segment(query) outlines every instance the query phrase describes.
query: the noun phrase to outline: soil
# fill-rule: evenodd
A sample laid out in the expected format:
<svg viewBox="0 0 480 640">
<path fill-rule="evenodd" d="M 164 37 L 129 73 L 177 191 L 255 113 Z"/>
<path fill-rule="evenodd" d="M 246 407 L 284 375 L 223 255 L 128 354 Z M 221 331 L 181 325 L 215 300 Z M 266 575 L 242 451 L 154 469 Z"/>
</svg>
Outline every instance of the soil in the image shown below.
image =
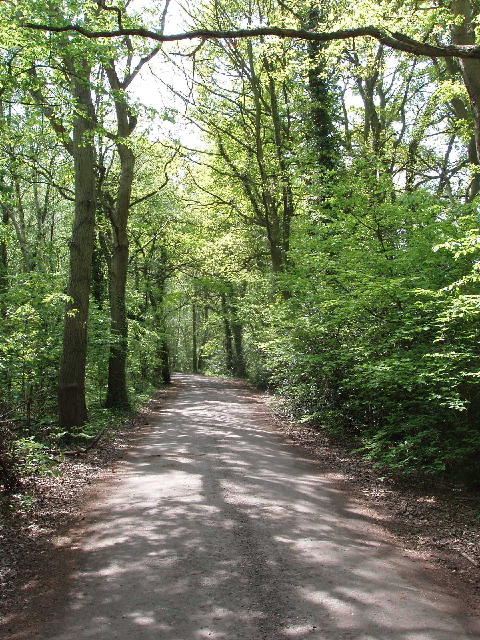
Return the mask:
<svg viewBox="0 0 480 640">
<path fill-rule="evenodd" d="M 416 478 L 406 479 L 382 476 L 370 464 L 347 452 L 345 448 L 304 425 L 294 424 L 277 412 L 270 415 L 269 419 L 275 430 L 337 481 L 369 510 L 378 524 L 399 540 L 405 549 L 411 550 L 428 559 L 436 578 L 448 583 L 450 592 L 457 594 L 472 611 L 480 611 L 480 495 L 465 488 Z M 160 391 L 133 418 L 114 434 L 101 440 L 98 446 L 83 456 L 75 456 L 61 463 L 59 476 L 24 480 L 32 503 L 21 505 L 19 499 L 11 501 L 12 509 L 5 504 L 0 523 L 0 620 L 10 621 L 14 615 L 16 625 L 31 616 L 31 605 L 41 585 L 44 595 L 54 566 L 61 572 L 63 567 L 56 565 L 57 547 L 62 538 L 83 517 L 82 506 L 117 470 L 117 462 L 126 456 L 133 438 L 150 424 L 167 399 L 177 393 L 178 385 Z M 250 389 L 261 405 L 268 405 L 271 399 Z M 244 383 L 228 381 L 245 389 Z"/>
<path fill-rule="evenodd" d="M 480 492 L 461 485 L 419 476 L 407 476 L 385 475 L 368 462 L 353 454 L 340 444 L 311 428 L 290 422 L 277 414 L 275 418 L 281 433 L 285 434 L 289 441 L 305 450 L 326 469 L 334 471 L 349 493 L 353 493 L 365 506 L 373 509 L 377 520 L 383 528 L 395 537 L 406 550 L 414 551 L 429 560 L 429 565 L 437 571 L 440 580 L 450 583 L 452 593 L 459 595 L 474 613 L 480 611 Z"/>
</svg>

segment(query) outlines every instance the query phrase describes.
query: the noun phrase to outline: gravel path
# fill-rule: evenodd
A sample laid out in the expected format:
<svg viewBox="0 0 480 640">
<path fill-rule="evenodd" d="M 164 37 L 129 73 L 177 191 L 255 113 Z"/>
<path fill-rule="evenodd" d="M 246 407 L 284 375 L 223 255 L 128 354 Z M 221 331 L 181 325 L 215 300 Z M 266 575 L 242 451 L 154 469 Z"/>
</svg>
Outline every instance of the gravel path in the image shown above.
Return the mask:
<svg viewBox="0 0 480 640">
<path fill-rule="evenodd" d="M 48 598 L 42 623 L 28 633 L 29 640 L 194 640 L 207 638 L 227 640 L 453 640 L 480 639 L 480 623 L 465 611 L 462 603 L 430 580 L 422 562 L 401 550 L 375 523 L 373 518 L 342 491 L 333 475 L 326 474 L 274 432 L 262 403 L 246 388 L 230 381 L 196 376 L 177 376 L 180 388 L 135 440 L 127 457 L 87 510 L 83 524 L 70 535 L 71 551 L 62 582 Z"/>
</svg>

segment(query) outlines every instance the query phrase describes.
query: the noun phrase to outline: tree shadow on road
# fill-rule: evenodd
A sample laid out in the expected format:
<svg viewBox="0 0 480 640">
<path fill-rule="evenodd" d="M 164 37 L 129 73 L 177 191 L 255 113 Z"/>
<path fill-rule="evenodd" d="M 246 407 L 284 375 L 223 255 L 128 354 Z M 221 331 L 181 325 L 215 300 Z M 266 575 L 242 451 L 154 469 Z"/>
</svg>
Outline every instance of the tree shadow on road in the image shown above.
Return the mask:
<svg viewBox="0 0 480 640">
<path fill-rule="evenodd" d="M 62 598 L 56 600 L 57 611 L 47 609 L 42 628 L 30 637 L 53 640 L 127 640 L 199 640 L 205 638 L 232 640 L 340 640 L 463 640 L 480 636 L 462 612 L 461 605 L 437 586 L 428 582 L 420 568 L 381 533 L 373 518 L 361 512 L 335 482 L 262 424 L 265 416 L 248 390 L 230 381 L 182 375 L 180 393 L 158 413 L 153 425 L 139 436 L 122 468 L 121 480 L 109 486 L 110 495 L 89 510 L 88 517 L 77 537 L 78 550 L 68 562 Z M 28 633 L 14 637 L 27 640 Z"/>
</svg>

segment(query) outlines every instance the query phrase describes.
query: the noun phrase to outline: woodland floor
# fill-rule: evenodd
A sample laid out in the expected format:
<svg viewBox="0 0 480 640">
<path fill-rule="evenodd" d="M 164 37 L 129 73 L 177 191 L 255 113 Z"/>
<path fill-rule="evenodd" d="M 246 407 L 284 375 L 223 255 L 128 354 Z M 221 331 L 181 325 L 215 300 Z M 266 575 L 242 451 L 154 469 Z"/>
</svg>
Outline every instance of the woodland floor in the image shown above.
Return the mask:
<svg viewBox="0 0 480 640">
<path fill-rule="evenodd" d="M 405 480 L 381 477 L 371 465 L 348 453 L 345 449 L 309 428 L 293 424 L 276 412 L 274 419 L 275 430 L 302 450 L 302 454 L 314 459 L 321 468 L 336 476 L 346 489 L 375 513 L 377 522 L 397 538 L 406 549 L 413 550 L 428 558 L 439 578 L 449 584 L 450 592 L 458 595 L 472 611 L 480 611 L 480 493 L 474 493 L 460 487 L 414 479 Z M 85 456 L 72 458 L 60 465 L 61 475 L 26 481 L 26 488 L 33 497 L 30 506 L 14 514 L 4 506 L 0 522 L 0 621 L 15 612 L 27 611 L 39 585 L 51 569 L 55 549 L 51 544 L 52 538 L 59 536 L 82 517 L 82 505 L 103 479 L 115 472 L 115 463 L 123 457 L 137 431 L 149 424 L 152 416 L 177 390 L 175 385 L 158 392 L 128 424 Z"/>
</svg>

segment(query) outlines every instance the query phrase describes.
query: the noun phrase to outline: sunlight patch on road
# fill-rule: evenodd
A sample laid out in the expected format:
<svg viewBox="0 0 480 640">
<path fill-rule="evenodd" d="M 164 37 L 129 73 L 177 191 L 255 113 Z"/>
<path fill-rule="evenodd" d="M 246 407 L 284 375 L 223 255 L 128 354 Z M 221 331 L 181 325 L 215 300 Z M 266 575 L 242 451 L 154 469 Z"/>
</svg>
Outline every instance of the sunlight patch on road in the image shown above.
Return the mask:
<svg viewBox="0 0 480 640">
<path fill-rule="evenodd" d="M 307 588 L 299 587 L 298 591 L 305 600 L 321 606 L 328 611 L 331 615 L 342 616 L 342 619 L 346 620 L 345 616 L 354 616 L 356 613 L 356 607 L 339 598 L 332 596 L 329 592 L 320 590 L 312 591 Z"/>
<path fill-rule="evenodd" d="M 217 632 L 209 628 L 205 628 L 200 630 L 195 633 L 195 636 L 199 638 L 207 638 L 210 640 L 214 640 L 215 638 L 219 639 L 222 638 L 226 638 L 226 634 L 222 632 Z"/>
<path fill-rule="evenodd" d="M 306 635 L 311 633 L 316 630 L 316 626 L 309 624 L 302 625 L 292 625 L 282 630 L 282 635 L 283 635 L 289 638 L 304 638 Z"/>
</svg>

